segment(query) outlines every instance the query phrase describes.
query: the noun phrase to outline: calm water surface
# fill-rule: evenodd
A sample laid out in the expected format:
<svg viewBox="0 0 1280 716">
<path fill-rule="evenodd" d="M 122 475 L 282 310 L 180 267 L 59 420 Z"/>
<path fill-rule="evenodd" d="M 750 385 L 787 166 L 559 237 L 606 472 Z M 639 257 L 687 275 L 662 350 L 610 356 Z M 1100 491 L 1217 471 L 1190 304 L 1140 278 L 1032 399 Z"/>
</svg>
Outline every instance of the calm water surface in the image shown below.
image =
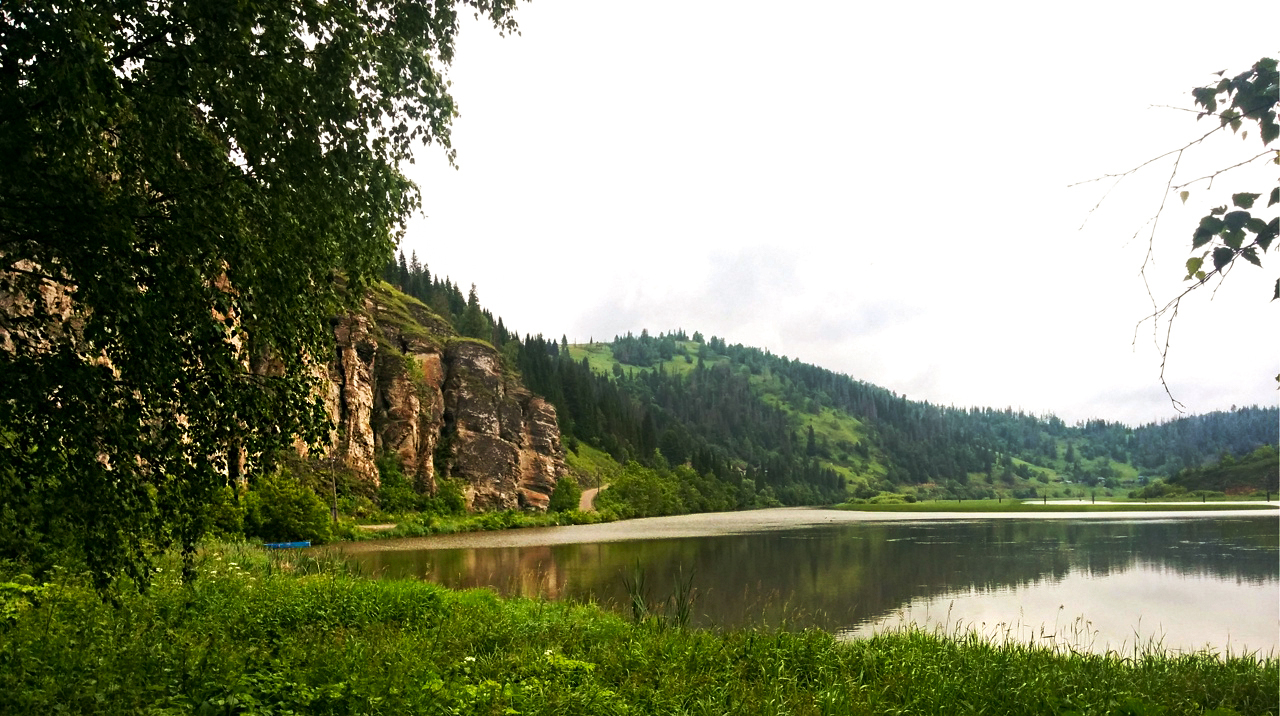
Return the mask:
<svg viewBox="0 0 1280 716">
<path fill-rule="evenodd" d="M 612 607 L 628 603 L 622 580 L 639 566 L 646 574 L 650 597 L 661 601 L 673 592 L 677 573 L 692 573 L 697 595 L 694 623 L 701 626 L 778 625 L 817 626 L 852 638 L 908 623 L 949 630 L 975 628 L 991 637 L 1066 643 L 1077 648 L 1126 651 L 1152 641 L 1174 650 L 1212 648 L 1218 651 L 1280 653 L 1280 523 L 1275 515 L 1125 517 L 1088 515 L 1056 519 L 943 517 L 888 520 L 813 510 L 780 510 L 635 521 L 610 525 L 514 531 L 359 544 L 344 550 L 368 572 L 394 577 L 415 576 L 456 588 L 491 587 L 504 594 L 595 601 Z"/>
</svg>

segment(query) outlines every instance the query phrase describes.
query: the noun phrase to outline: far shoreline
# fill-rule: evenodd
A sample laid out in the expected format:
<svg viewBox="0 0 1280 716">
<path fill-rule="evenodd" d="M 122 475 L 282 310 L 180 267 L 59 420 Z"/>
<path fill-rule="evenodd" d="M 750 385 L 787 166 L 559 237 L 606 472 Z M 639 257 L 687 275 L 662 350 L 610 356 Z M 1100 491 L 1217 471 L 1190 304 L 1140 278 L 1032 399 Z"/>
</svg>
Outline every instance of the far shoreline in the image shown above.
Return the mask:
<svg viewBox="0 0 1280 716">
<path fill-rule="evenodd" d="M 335 543 L 311 549 L 343 554 L 394 551 L 524 547 L 723 536 L 806 528 L 849 523 L 897 521 L 963 521 L 1015 519 L 1048 520 L 1131 520 L 1253 518 L 1280 518 L 1280 509 L 1275 505 L 1250 509 L 1205 509 L 1194 503 L 1196 509 L 1165 510 L 1156 505 L 1145 505 L 1146 510 L 1043 511 L 877 511 L 852 509 L 871 506 L 858 505 L 840 509 L 829 507 L 789 507 L 640 518 L 595 524 L 454 533 L 425 536 Z"/>
</svg>

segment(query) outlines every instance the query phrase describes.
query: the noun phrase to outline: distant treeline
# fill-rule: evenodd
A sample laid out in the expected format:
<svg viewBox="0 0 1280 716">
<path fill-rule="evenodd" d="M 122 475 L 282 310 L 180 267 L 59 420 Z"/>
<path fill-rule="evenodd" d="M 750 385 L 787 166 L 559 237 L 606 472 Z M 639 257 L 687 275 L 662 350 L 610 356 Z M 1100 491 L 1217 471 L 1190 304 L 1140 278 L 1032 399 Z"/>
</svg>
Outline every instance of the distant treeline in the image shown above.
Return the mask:
<svg viewBox="0 0 1280 716">
<path fill-rule="evenodd" d="M 489 340 L 521 375 L 526 386 L 555 404 L 567 445 L 588 442 L 622 462 L 689 464 L 699 475 L 709 475 L 737 489 L 743 478 L 770 489 L 784 505 L 824 502 L 845 498 L 844 478 L 821 464 L 835 453 L 884 461 L 884 477 L 866 490 L 924 483 L 965 485 L 971 473 L 997 474 L 1003 469 L 1029 478 L 1038 465 L 1090 484 L 1110 478 L 1111 462 L 1131 465 L 1143 474 L 1168 475 L 1209 464 L 1226 454 L 1244 456 L 1262 446 L 1278 443 L 1278 409 L 1252 406 L 1135 427 L 1096 419 L 1071 426 L 1053 415 L 1037 416 L 1006 408 L 956 408 L 912 400 L 870 383 L 764 350 L 680 330 L 667 333 L 618 336 L 608 345 L 619 364 L 606 374 L 593 370 L 586 359 L 572 360 L 567 338 L 521 337 L 479 306 L 474 287 L 467 298 L 447 279 L 433 278 L 425 266 L 402 255 L 386 269 L 388 280 L 450 320 L 461 333 Z M 826 407 L 860 420 L 866 432 L 864 440 L 837 446 L 816 444 L 782 403 L 802 415 L 817 415 Z M 682 372 L 663 368 L 672 359 L 694 364 Z M 765 388 L 781 401 L 765 399 Z"/>
</svg>

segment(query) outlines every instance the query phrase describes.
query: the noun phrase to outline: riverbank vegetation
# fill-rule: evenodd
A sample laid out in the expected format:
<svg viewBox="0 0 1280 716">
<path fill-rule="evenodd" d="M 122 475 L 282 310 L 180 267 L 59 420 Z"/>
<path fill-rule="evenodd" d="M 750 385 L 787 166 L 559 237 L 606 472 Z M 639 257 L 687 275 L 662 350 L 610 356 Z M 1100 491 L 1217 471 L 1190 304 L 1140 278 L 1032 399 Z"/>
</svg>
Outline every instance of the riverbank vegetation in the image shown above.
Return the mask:
<svg viewBox="0 0 1280 716">
<path fill-rule="evenodd" d="M 1235 493 L 1251 491 L 1273 494 L 1280 491 L 1280 455 L 1273 445 L 1264 445 L 1238 459 L 1229 453 L 1224 454 L 1213 464 L 1185 469 L 1175 474 L 1167 481 L 1157 480 L 1133 493 L 1131 497 L 1167 497 L 1194 496 L 1198 492 L 1219 492 L 1230 490 Z"/>
<path fill-rule="evenodd" d="M 670 467 L 658 452 L 650 467 L 633 460 L 621 466 L 602 450 L 581 443 L 566 453 L 567 475 L 552 497 L 552 509 L 545 513 L 514 511 L 468 513 L 458 482 L 440 477 L 436 494 L 427 497 L 414 490 L 394 459 L 379 459 L 381 482 L 376 489 L 335 467 L 321 468 L 295 456 L 287 456 L 276 471 L 254 481 L 248 489 L 223 488 L 211 510 L 211 532 L 224 538 L 277 542 L 308 540 L 314 543 L 423 536 L 461 532 L 603 523 L 621 519 L 774 507 L 782 504 L 771 487 L 743 478 L 735 484 L 717 478 L 713 473 L 698 474 L 689 464 Z M 853 497 L 838 506 L 842 509 L 903 512 L 1104 512 L 1171 510 L 1267 509 L 1265 492 L 1232 495 L 1210 490 L 1187 491 L 1159 480 L 1129 497 L 1107 489 L 1063 492 L 1043 491 L 1042 500 L 1018 499 L 997 492 L 965 491 L 961 500 L 947 489 L 927 485 L 906 487 L 868 497 Z M 602 487 L 591 511 L 578 511 L 580 489 Z M 1250 470 L 1270 448 L 1264 448 L 1240 463 Z M 1146 505 L 1148 499 L 1184 501 L 1179 505 Z M 1225 501 L 1258 500 L 1258 505 L 1221 504 Z M 1063 497 L 1076 498 L 1081 502 L 1062 502 Z M 1091 504 L 1094 498 L 1104 500 L 1106 504 Z"/>
<path fill-rule="evenodd" d="M 62 571 L 45 585 L 9 571 L 0 576 L 0 713 L 159 714 L 645 714 L 864 714 L 984 712 L 990 713 L 1275 714 L 1280 700 L 1277 661 L 1269 655 L 1166 654 L 1150 647 L 1125 654 L 1098 655 L 1021 643 L 993 643 L 970 634 L 936 635 L 913 630 L 844 644 L 827 632 L 752 629 L 722 632 L 683 629 L 653 615 L 636 622 L 593 606 L 524 599 L 502 599 L 485 590 L 455 592 L 423 582 L 366 579 L 340 564 L 234 545 L 208 547 L 197 556 L 198 580 L 183 585 L 179 558 L 161 559 L 147 593 L 123 584 L 104 601 L 88 579 Z"/>
</svg>

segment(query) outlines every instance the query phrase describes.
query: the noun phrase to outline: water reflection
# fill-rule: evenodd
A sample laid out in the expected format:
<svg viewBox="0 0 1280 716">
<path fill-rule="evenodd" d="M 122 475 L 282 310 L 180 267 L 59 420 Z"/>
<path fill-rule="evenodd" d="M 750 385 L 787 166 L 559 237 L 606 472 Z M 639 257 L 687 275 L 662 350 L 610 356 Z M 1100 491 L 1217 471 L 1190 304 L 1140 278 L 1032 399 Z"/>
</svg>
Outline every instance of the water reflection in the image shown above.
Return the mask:
<svg viewBox="0 0 1280 716">
<path fill-rule="evenodd" d="M 1144 619 L 1169 640 L 1169 625 L 1189 619 L 1203 622 L 1187 646 L 1242 644 L 1265 651 L 1276 649 L 1280 595 L 1280 541 L 1274 517 L 1182 520 L 1062 521 L 1023 520 L 837 524 L 753 534 L 643 541 L 500 548 L 372 552 L 350 555 L 368 570 L 390 576 L 418 576 L 453 587 L 490 586 L 505 594 L 534 595 L 620 605 L 627 603 L 621 577 L 639 565 L 647 573 L 651 597 L 662 599 L 673 592 L 676 569 L 694 570 L 698 597 L 694 622 L 702 627 L 784 623 L 858 634 L 900 620 L 939 624 L 938 614 L 949 613 L 949 623 L 1041 625 L 1084 616 L 1114 632 L 1096 638 L 1115 643 L 1135 640 L 1133 619 Z"/>
</svg>

